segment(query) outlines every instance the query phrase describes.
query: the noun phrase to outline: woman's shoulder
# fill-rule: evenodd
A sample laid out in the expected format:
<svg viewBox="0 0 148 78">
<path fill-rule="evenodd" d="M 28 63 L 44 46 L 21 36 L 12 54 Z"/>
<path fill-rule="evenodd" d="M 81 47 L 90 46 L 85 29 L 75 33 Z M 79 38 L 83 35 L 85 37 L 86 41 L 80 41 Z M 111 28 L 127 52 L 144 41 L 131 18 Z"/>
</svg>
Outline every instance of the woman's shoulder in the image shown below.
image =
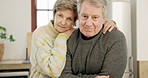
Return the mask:
<svg viewBox="0 0 148 78">
<path fill-rule="evenodd" d="M 33 33 L 33 34 L 37 34 L 45 31 L 46 29 L 47 31 L 47 26 L 42 26 L 36 29 L 35 30 Z"/>
<path fill-rule="evenodd" d="M 50 30 L 54 30 L 54 28 L 51 21 L 46 25 L 41 26 L 34 31 L 34 33 L 47 32 L 47 31 L 50 32 Z"/>
<path fill-rule="evenodd" d="M 33 37 L 37 39 L 38 38 L 43 37 L 41 38 L 46 37 L 47 37 L 51 31 L 49 30 L 48 25 L 43 25 L 45 26 L 42 26 L 36 29 L 33 33 Z"/>
</svg>

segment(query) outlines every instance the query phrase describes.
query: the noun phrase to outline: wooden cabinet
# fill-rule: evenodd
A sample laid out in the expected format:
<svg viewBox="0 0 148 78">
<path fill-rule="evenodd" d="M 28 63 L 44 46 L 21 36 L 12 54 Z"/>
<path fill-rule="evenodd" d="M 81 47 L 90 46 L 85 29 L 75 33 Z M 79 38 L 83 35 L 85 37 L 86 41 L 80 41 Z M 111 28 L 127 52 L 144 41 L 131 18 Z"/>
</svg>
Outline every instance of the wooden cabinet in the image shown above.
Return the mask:
<svg viewBox="0 0 148 78">
<path fill-rule="evenodd" d="M 31 65 L 29 60 L 7 60 L 3 61 L 0 61 L 0 77 L 6 78 L 4 77 L 18 76 L 25 76 L 29 77 L 29 74 Z"/>
<path fill-rule="evenodd" d="M 138 67 L 139 73 L 138 71 L 139 77 L 137 78 L 148 78 L 148 61 L 138 61 Z"/>
</svg>

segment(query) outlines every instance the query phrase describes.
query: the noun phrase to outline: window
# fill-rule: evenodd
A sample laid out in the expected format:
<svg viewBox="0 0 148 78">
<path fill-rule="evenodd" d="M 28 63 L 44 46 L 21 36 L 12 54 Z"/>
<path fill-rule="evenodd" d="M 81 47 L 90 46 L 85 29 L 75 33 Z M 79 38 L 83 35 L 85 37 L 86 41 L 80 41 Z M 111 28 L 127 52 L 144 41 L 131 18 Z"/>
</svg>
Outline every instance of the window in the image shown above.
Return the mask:
<svg viewBox="0 0 148 78">
<path fill-rule="evenodd" d="M 32 31 L 33 31 L 37 28 L 44 25 L 48 24 L 48 23 L 53 17 L 53 11 L 52 13 L 53 6 L 56 1 L 57 0 L 32 0 Z"/>
</svg>

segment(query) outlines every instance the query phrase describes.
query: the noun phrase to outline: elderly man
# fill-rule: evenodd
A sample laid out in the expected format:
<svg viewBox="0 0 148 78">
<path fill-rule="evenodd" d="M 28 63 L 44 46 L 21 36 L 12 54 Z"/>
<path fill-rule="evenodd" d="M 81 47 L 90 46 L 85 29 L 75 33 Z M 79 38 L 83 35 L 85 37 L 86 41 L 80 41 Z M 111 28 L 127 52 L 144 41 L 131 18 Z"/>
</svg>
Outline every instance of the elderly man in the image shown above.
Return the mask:
<svg viewBox="0 0 148 78">
<path fill-rule="evenodd" d="M 61 76 L 61 77 L 66 78 L 122 78 L 124 72 L 126 67 L 127 59 L 127 49 L 125 37 L 123 33 L 118 30 L 114 29 L 112 32 L 108 32 L 105 34 L 102 33 L 103 25 L 105 21 L 106 4 L 107 6 L 106 0 L 79 0 L 78 5 L 78 17 L 79 29 L 76 30 L 73 34 L 68 41 L 68 45 L 67 58 L 66 65 Z"/>
</svg>

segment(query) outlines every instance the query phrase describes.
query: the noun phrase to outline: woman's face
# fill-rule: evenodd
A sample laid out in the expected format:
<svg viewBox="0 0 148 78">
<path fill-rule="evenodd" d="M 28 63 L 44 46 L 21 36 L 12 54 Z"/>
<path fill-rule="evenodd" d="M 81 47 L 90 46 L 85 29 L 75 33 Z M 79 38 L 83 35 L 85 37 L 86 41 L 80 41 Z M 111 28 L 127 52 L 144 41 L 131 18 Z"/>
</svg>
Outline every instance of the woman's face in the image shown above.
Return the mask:
<svg viewBox="0 0 148 78">
<path fill-rule="evenodd" d="M 73 11 L 69 10 L 59 10 L 55 13 L 54 22 L 54 26 L 56 30 L 60 33 L 62 33 L 72 28 L 73 23 L 74 25 L 74 20 L 75 16 Z"/>
</svg>

